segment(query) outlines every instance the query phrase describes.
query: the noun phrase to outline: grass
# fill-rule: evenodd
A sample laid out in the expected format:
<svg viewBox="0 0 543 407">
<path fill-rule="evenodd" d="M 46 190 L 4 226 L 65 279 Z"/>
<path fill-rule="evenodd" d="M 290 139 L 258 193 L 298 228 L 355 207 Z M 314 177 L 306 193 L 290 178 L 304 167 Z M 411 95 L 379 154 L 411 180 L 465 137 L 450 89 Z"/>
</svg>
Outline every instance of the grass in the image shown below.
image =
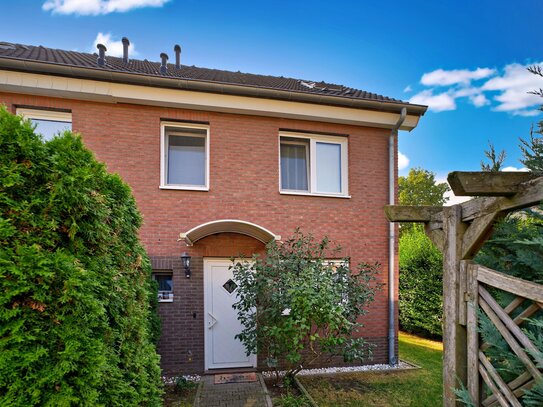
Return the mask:
<svg viewBox="0 0 543 407">
<path fill-rule="evenodd" d="M 400 358 L 419 365 L 421 369 L 397 372 L 363 372 L 332 375 L 324 377 L 300 377 L 301 382 L 318 404 L 322 407 L 353 407 L 376 406 L 380 407 L 391 406 L 406 406 L 429 407 L 442 406 L 442 343 L 424 339 L 400 332 L 399 341 Z"/>
</svg>

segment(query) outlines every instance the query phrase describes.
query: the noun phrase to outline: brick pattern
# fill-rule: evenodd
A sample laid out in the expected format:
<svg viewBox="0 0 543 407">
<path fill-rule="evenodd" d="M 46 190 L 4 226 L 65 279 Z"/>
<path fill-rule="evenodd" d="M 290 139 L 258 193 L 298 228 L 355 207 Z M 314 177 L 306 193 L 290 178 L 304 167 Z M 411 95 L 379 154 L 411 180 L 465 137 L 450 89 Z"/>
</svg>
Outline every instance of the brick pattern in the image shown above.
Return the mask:
<svg viewBox="0 0 543 407">
<path fill-rule="evenodd" d="M 73 130 L 81 133 L 85 143 L 107 167 L 109 171 L 118 173 L 131 187 L 145 222 L 139 235 L 158 269 L 173 269 L 175 297 L 174 303 L 161 303 L 160 312 L 164 321 L 160 347 L 164 370 L 201 371 L 203 364 L 203 287 L 202 256 L 229 257 L 243 251 L 247 255 L 264 250 L 260 243 L 244 236 L 209 237 L 190 247 L 178 241 L 179 234 L 205 222 L 221 219 L 239 219 L 255 223 L 285 238 L 291 235 L 297 226 L 319 238 L 325 235 L 343 247 L 342 255 L 351 257 L 351 264 L 379 262 L 383 268 L 378 280 L 385 284 L 364 319 L 364 337 L 376 338 L 381 343 L 379 352 L 386 353 L 387 315 L 388 224 L 382 212 L 388 195 L 388 130 L 375 128 L 327 123 L 127 104 L 114 104 L 17 94 L 0 93 L 0 99 L 13 113 L 18 105 L 72 110 Z M 352 199 L 279 195 L 279 129 L 349 135 L 349 192 Z M 210 191 L 159 190 L 160 174 L 160 120 L 198 121 L 210 124 Z M 186 280 L 178 258 L 183 250 L 193 255 L 193 276 Z M 395 283 L 397 300 L 398 276 L 396 272 Z"/>
<path fill-rule="evenodd" d="M 245 407 L 249 406 L 256 407 L 271 407 L 272 403 L 267 390 L 263 381 L 260 377 L 256 382 L 239 383 L 219 384 L 214 384 L 214 376 L 210 375 L 202 378 L 201 388 L 198 394 L 195 402 L 195 406 L 208 407 Z"/>
</svg>

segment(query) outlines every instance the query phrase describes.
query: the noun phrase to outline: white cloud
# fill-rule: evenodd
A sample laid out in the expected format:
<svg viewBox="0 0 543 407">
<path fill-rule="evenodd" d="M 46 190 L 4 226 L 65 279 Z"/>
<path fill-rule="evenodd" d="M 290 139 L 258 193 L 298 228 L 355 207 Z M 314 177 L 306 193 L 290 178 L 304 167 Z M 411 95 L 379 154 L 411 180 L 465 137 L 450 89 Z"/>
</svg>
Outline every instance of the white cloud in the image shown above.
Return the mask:
<svg viewBox="0 0 543 407">
<path fill-rule="evenodd" d="M 444 70 L 440 69 L 423 74 L 420 82 L 428 88 L 421 91 L 411 98 L 409 102 L 426 105 L 435 112 L 447 111 L 456 109 L 456 99 L 467 98 L 471 104 L 478 108 L 489 105 L 493 111 L 502 112 L 507 112 L 513 115 L 524 116 L 536 116 L 542 113 L 539 107 L 542 103 L 542 98 L 529 92 L 543 88 L 543 81 L 541 77 L 533 74 L 527 70 L 528 66 L 535 65 L 543 67 L 543 62 L 526 65 L 515 63 L 509 64 L 498 70 L 488 68 Z M 482 81 L 476 85 L 471 82 Z"/>
<path fill-rule="evenodd" d="M 449 191 L 444 193 L 443 197 L 448 199 L 444 206 L 450 206 L 468 201 L 468 200 L 472 199 L 472 197 L 466 196 L 458 196 L 454 195 L 453 191 L 449 189 Z M 436 184 L 441 183 L 447 183 L 448 185 L 447 179 L 447 175 L 438 175 L 435 179 Z"/>
<path fill-rule="evenodd" d="M 107 49 L 106 54 L 106 59 L 108 54 L 109 55 L 118 57 L 122 57 L 123 53 L 123 45 L 121 40 L 112 40 L 110 33 L 105 33 L 99 32 L 95 40 L 94 41 L 93 46 L 90 52 L 96 52 L 96 48 L 97 44 L 104 44 Z M 132 57 L 137 55 L 137 52 L 135 48 L 135 44 L 131 42 L 129 48 L 128 47 L 129 55 Z"/>
<path fill-rule="evenodd" d="M 477 107 L 481 107 L 490 104 L 490 102 L 486 97 L 484 94 L 481 93 L 476 95 L 471 95 L 469 98 L 473 105 Z"/>
<path fill-rule="evenodd" d="M 413 90 L 411 86 L 412 85 L 408 85 L 404 88 L 403 92 L 407 93 L 412 91 Z"/>
<path fill-rule="evenodd" d="M 400 171 L 408 167 L 410 161 L 408 157 L 399 151 L 398 152 L 398 170 L 400 170 Z"/>
<path fill-rule="evenodd" d="M 527 93 L 543 87 L 543 81 L 540 76 L 535 75 L 526 70 L 527 66 L 515 63 L 505 66 L 503 74 L 490 79 L 481 87 L 482 91 L 497 91 L 500 93 L 493 99 L 499 103 L 493 110 L 500 111 L 510 112 L 515 115 L 530 116 L 538 115 L 538 111 L 534 108 L 540 105 L 542 101 L 540 96 Z M 543 62 L 537 65 L 543 66 Z"/>
<path fill-rule="evenodd" d="M 424 74 L 423 75 L 420 81 L 423 85 L 430 86 L 445 86 L 457 84 L 468 84 L 473 80 L 477 80 L 489 77 L 495 73 L 495 69 L 485 68 L 478 68 L 474 70 L 460 69 L 462 70 L 446 70 L 440 69 Z"/>
<path fill-rule="evenodd" d="M 432 90 L 425 90 L 413 96 L 408 102 L 415 104 L 427 105 L 429 109 L 436 112 L 447 111 L 456 109 L 456 105 L 454 96 L 447 92 L 442 93 L 434 95 Z"/>
<path fill-rule="evenodd" d="M 451 191 L 449 191 L 444 194 L 444 197 L 448 198 L 448 200 L 445 204 L 445 206 L 450 206 L 462 203 L 470 200 L 473 197 L 465 196 L 457 196 Z"/>
<path fill-rule="evenodd" d="M 42 8 L 45 11 L 50 11 L 54 14 L 66 14 L 89 15 L 101 15 L 116 12 L 126 12 L 137 8 L 152 7 L 161 7 L 170 0 L 48 0 L 43 3 Z"/>
<path fill-rule="evenodd" d="M 524 168 L 519 168 L 512 166 L 508 166 L 503 168 L 502 167 L 502 171 L 516 172 L 525 172 L 529 171 L 527 168 L 523 167 Z"/>
</svg>

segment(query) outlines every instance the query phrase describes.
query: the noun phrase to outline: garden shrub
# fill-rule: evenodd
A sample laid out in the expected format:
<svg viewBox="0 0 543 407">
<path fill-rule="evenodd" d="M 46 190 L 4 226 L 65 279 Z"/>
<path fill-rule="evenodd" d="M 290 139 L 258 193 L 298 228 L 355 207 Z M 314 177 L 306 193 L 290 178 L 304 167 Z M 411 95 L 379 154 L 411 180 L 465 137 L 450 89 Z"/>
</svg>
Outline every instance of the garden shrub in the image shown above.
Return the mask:
<svg viewBox="0 0 543 407">
<path fill-rule="evenodd" d="M 413 333 L 433 337 L 442 337 L 443 289 L 442 255 L 425 234 L 422 228 L 418 227 L 402 234 L 399 243 L 399 261 L 400 265 L 399 286 L 399 320 L 401 329 Z"/>
<path fill-rule="evenodd" d="M 117 175 L 109 174 L 84 146 L 79 136 L 67 131 L 47 143 L 34 133 L 33 126 L 0 106 L 0 406 L 67 406 L 71 405 L 108 406 L 160 405 L 161 389 L 159 359 L 152 340 L 156 338 L 156 317 L 150 309 L 155 295 L 150 276 L 150 263 L 137 235 L 141 220 L 129 187 Z"/>
<path fill-rule="evenodd" d="M 327 238 L 318 241 L 310 235 L 305 235 L 297 230 L 293 236 L 281 243 L 273 241 L 268 244 L 266 258 L 254 257 L 252 264 L 245 261 L 234 262 L 232 266 L 235 280 L 239 287 L 237 291 L 238 301 L 234 305 L 243 328 L 242 332 L 236 336 L 246 346 L 247 354 L 256 353 L 265 356 L 267 366 L 276 373 L 276 381 L 280 380 L 277 368 L 283 364 L 287 381 L 304 368 L 310 368 L 320 359 L 334 355 L 341 356 L 347 362 L 366 360 L 371 357 L 372 345 L 361 336 L 360 316 L 368 313 L 367 308 L 374 299 L 375 291 L 382 287 L 375 280 L 381 266 L 362 263 L 351 269 L 347 258 L 333 263 L 326 260 L 338 254 Z"/>
</svg>

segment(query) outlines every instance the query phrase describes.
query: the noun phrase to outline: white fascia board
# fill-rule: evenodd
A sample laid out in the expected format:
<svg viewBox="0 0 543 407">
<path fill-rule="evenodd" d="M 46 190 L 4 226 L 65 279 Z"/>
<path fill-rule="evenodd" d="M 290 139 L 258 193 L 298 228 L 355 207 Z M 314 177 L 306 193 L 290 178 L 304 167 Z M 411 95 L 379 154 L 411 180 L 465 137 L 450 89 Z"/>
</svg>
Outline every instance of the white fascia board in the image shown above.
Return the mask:
<svg viewBox="0 0 543 407">
<path fill-rule="evenodd" d="M 327 122 L 382 128 L 391 128 L 397 123 L 399 114 L 374 110 L 259 98 L 183 90 L 117 83 L 94 80 L 11 71 L 0 71 L 0 91 L 7 92 L 97 101 L 109 103 L 128 103 L 231 113 Z M 420 115 L 408 115 L 400 130 L 412 130 L 417 126 Z"/>
</svg>

